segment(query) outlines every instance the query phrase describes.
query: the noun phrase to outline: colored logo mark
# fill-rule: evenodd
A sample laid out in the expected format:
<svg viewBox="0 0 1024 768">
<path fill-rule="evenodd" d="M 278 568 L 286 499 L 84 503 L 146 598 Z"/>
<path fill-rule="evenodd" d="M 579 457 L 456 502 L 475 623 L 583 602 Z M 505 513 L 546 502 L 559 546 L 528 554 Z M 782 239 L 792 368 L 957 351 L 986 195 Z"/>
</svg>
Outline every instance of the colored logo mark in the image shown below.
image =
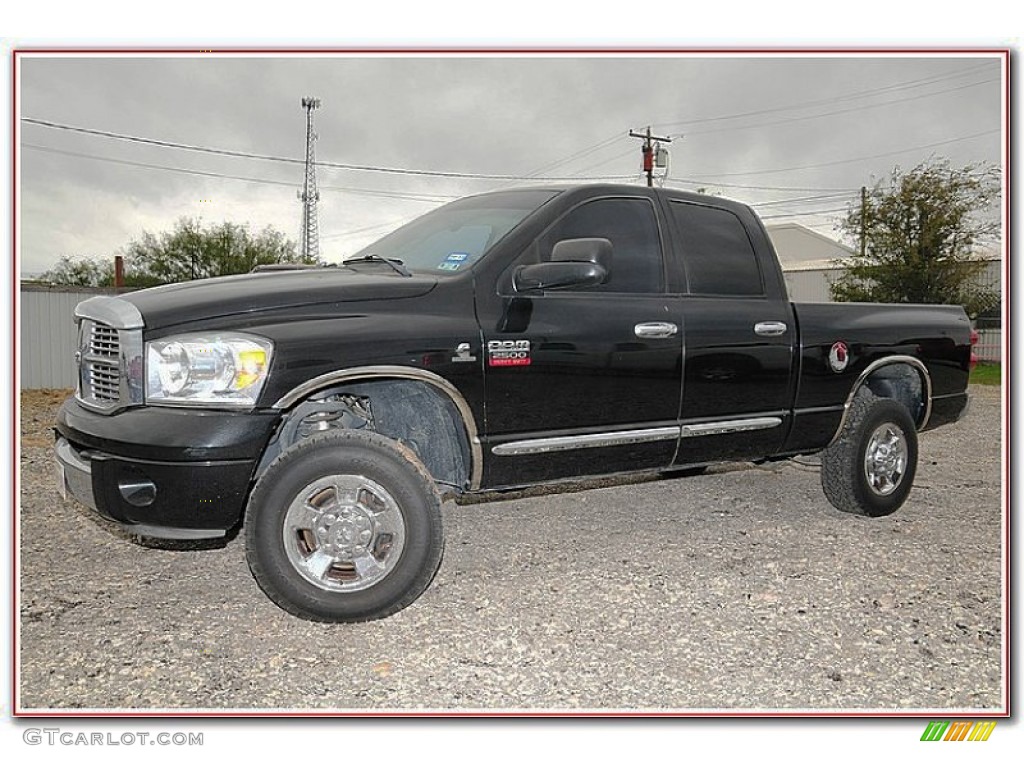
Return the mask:
<svg viewBox="0 0 1024 768">
<path fill-rule="evenodd" d="M 996 725 L 996 721 L 938 721 L 931 721 L 926 728 L 920 740 L 925 741 L 987 741 Z"/>
</svg>

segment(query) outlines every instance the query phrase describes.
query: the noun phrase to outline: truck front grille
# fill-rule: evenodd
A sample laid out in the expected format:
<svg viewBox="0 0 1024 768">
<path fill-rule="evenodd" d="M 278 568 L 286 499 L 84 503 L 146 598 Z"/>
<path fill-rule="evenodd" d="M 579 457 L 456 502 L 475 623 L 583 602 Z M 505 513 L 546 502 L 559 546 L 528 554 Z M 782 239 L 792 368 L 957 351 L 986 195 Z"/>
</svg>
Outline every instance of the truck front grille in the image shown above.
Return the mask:
<svg viewBox="0 0 1024 768">
<path fill-rule="evenodd" d="M 89 364 L 88 378 L 90 386 L 89 396 L 96 401 L 107 402 L 118 402 L 120 398 L 120 371 L 116 366 L 104 363 L 93 362 Z"/>
<path fill-rule="evenodd" d="M 126 406 L 143 403 L 142 318 L 132 306 L 117 298 L 98 297 L 79 304 L 75 314 L 80 324 L 76 358 L 78 365 L 78 399 L 85 407 L 102 412 L 112 412 Z"/>
<path fill-rule="evenodd" d="M 93 354 L 111 357 L 116 359 L 119 355 L 120 345 L 119 335 L 117 330 L 101 323 L 93 321 L 89 339 L 90 350 Z"/>
<path fill-rule="evenodd" d="M 120 336 L 117 330 L 99 322 L 91 320 L 84 320 L 82 325 L 81 366 L 81 394 L 86 401 L 101 407 L 117 405 L 121 399 L 121 382 L 122 376 L 120 352 Z"/>
</svg>

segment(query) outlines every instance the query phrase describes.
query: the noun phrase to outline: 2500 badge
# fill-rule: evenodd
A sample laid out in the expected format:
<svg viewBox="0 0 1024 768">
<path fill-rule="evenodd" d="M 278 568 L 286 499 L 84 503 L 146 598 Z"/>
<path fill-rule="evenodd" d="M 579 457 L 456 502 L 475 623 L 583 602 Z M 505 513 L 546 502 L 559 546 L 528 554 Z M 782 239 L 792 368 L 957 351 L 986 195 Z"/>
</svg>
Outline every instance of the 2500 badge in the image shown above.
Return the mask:
<svg viewBox="0 0 1024 768">
<path fill-rule="evenodd" d="M 531 364 L 530 340 L 491 340 L 487 344 L 488 364 L 493 367 L 514 366 L 527 366 Z"/>
</svg>

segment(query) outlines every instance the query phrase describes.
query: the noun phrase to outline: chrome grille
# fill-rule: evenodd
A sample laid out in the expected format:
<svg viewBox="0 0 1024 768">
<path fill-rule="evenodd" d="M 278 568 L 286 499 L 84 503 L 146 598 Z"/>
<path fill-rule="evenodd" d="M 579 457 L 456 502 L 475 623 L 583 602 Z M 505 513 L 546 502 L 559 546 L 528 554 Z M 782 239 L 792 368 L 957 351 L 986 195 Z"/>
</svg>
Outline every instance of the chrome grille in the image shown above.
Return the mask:
<svg viewBox="0 0 1024 768">
<path fill-rule="evenodd" d="M 97 322 L 93 322 L 89 339 L 90 351 L 92 354 L 105 356 L 114 358 L 118 357 L 120 349 L 120 341 L 118 331 L 113 328 Z"/>
<path fill-rule="evenodd" d="M 115 404 L 120 401 L 121 386 L 120 337 L 117 330 L 97 321 L 84 320 L 82 330 L 84 345 L 81 370 L 82 376 L 82 394 L 86 399 L 99 405 L 108 404 Z"/>
<path fill-rule="evenodd" d="M 92 363 L 90 374 L 92 397 L 97 400 L 104 401 L 116 401 L 120 399 L 120 373 L 115 366 L 99 363 Z"/>
<path fill-rule="evenodd" d="M 112 297 L 96 297 L 80 303 L 76 309 L 76 318 L 80 324 L 76 357 L 79 369 L 78 399 L 85 406 L 100 412 L 112 412 L 144 401 L 143 383 L 144 371 L 143 359 L 142 319 L 136 308 L 123 300 Z"/>
</svg>

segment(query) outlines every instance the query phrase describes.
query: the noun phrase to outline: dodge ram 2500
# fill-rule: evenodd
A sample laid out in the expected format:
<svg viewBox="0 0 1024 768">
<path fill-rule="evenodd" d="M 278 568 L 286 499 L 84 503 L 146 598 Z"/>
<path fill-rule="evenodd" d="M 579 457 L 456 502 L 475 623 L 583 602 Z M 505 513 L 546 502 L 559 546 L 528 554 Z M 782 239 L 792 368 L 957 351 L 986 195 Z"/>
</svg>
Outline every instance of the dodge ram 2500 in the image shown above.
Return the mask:
<svg viewBox="0 0 1024 768">
<path fill-rule="evenodd" d="M 251 571 L 266 594 L 287 611 L 315 621 L 361 621 L 386 616 L 412 603 L 432 581 L 443 551 L 441 500 L 447 496 L 515 488 L 587 475 L 702 467 L 722 461 L 767 461 L 820 452 L 824 496 L 840 510 L 870 516 L 890 514 L 904 503 L 914 481 L 920 431 L 955 422 L 965 410 L 971 351 L 969 321 L 961 307 L 790 303 L 770 238 L 750 208 L 737 202 L 665 189 L 604 185 L 557 189 L 525 188 L 467 197 L 427 213 L 337 265 L 217 278 L 86 300 L 79 305 L 78 389 L 58 413 L 56 449 L 63 491 L 134 534 L 165 539 L 202 539 L 243 531 Z"/>
</svg>

